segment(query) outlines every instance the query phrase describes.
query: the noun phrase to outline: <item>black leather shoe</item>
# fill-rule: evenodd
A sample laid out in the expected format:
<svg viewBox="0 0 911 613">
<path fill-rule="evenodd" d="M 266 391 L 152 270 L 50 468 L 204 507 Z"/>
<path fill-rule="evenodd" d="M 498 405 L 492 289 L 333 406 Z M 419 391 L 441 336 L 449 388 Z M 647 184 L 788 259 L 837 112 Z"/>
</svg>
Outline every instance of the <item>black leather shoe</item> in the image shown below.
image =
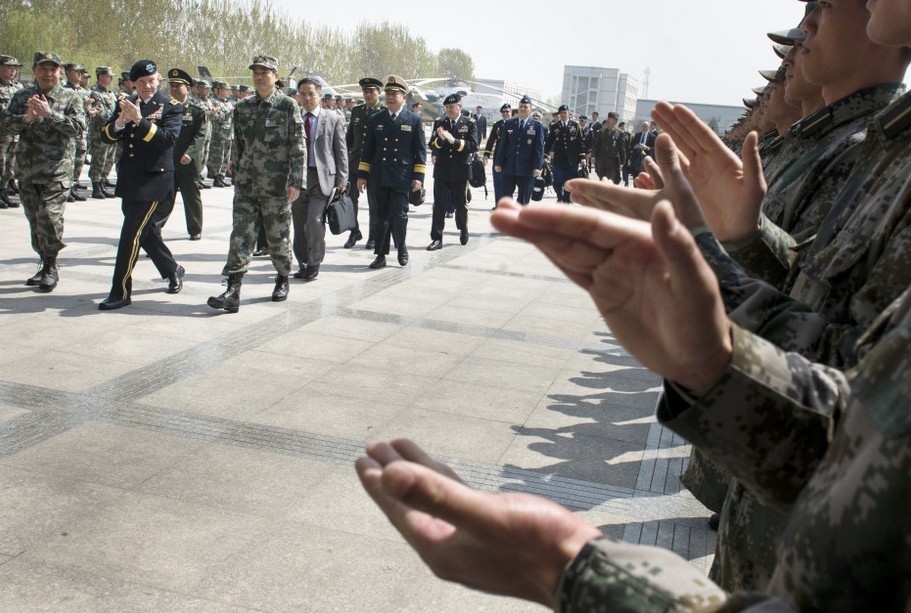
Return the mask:
<svg viewBox="0 0 911 613">
<path fill-rule="evenodd" d="M 348 238 L 343 247 L 347 249 L 352 248 L 357 242 L 363 238 L 362 234 L 358 231 L 355 230 L 350 233 Z"/>
<path fill-rule="evenodd" d="M 192 234 L 189 236 L 189 240 L 192 241 L 197 241 L 201 239 L 201 235 L 199 234 Z"/>
<path fill-rule="evenodd" d="M 404 267 L 408 264 L 409 259 L 409 255 L 407 249 L 403 247 L 398 252 L 398 261 L 400 265 Z"/>
<path fill-rule="evenodd" d="M 66 199 L 67 203 L 71 203 L 75 201 L 74 192 L 72 188 Z"/>
<path fill-rule="evenodd" d="M 452 212 L 448 212 L 445 214 L 445 218 L 453 218 L 453 214 Z"/>
<path fill-rule="evenodd" d="M 180 265 L 178 265 L 174 273 L 169 278 L 169 283 L 167 293 L 172 294 L 177 294 L 182 290 L 183 284 L 183 279 L 185 275 L 185 269 Z"/>
<path fill-rule="evenodd" d="M 77 188 L 73 187 L 71 193 L 72 198 L 76 201 L 84 202 L 87 200 L 85 196 L 81 195 L 76 189 Z"/>
<path fill-rule="evenodd" d="M 220 188 L 228 187 L 227 186 L 224 181 L 220 176 L 216 176 L 213 181 L 213 187 Z"/>
<path fill-rule="evenodd" d="M 270 251 L 266 248 L 262 248 L 264 249 L 259 249 L 255 251 L 254 250 L 253 256 L 259 257 L 262 256 L 268 256 Z"/>
<path fill-rule="evenodd" d="M 386 260 L 385 255 L 378 255 L 375 259 L 369 266 L 370 269 L 378 269 L 382 268 L 386 266 Z"/>
<path fill-rule="evenodd" d="M 85 190 L 85 185 L 84 185 L 79 181 L 77 181 L 73 183 L 73 188 L 76 190 Z"/>
<path fill-rule="evenodd" d="M 100 191 L 104 198 L 114 198 L 115 196 L 114 191 L 109 191 L 108 187 L 106 187 L 104 183 L 100 183 Z"/>
<path fill-rule="evenodd" d="M 102 186 L 106 188 L 112 188 L 112 189 L 116 187 L 115 183 L 114 183 L 107 178 L 102 181 Z"/>
<path fill-rule="evenodd" d="M 301 265 L 298 271 L 293 274 L 294 279 L 305 279 L 307 274 L 307 266 Z"/>
<path fill-rule="evenodd" d="M 463 228 L 460 232 L 460 241 L 461 245 L 466 245 L 469 239 L 469 235 L 467 229 Z"/>
<path fill-rule="evenodd" d="M 289 291 L 289 281 L 288 276 L 281 275 L 277 275 L 275 281 L 275 287 L 271 299 L 274 302 L 286 301 Z"/>
<path fill-rule="evenodd" d="M 28 286 L 38 286 L 44 273 L 44 265 L 43 261 L 40 261 L 38 271 L 31 277 L 26 280 L 25 285 Z"/>
<path fill-rule="evenodd" d="M 112 295 L 110 295 L 99 304 L 99 310 L 106 311 L 114 310 L 122 308 L 131 304 L 131 300 L 129 297 L 123 298 L 116 297 Z"/>
<path fill-rule="evenodd" d="M 441 240 L 432 240 L 432 241 L 425 250 L 431 251 L 441 249 L 443 245 Z"/>
<path fill-rule="evenodd" d="M 312 281 L 316 279 L 319 273 L 319 265 L 314 266 L 307 266 L 304 272 L 303 280 L 308 281 Z"/>
<path fill-rule="evenodd" d="M 370 250 L 374 249 L 375 247 L 375 241 L 369 238 L 365 245 L 365 249 Z"/>
</svg>

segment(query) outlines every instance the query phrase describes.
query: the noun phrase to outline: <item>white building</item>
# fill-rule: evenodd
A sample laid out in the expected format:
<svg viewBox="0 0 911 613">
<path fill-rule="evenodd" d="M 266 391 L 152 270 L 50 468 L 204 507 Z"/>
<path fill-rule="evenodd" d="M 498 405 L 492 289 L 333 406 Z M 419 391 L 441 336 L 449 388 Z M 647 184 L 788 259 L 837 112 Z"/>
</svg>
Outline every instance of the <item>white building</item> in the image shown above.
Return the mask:
<svg viewBox="0 0 911 613">
<path fill-rule="evenodd" d="M 629 121 L 635 117 L 637 100 L 639 93 L 639 81 L 615 68 L 583 66 L 565 66 L 561 102 L 567 104 L 576 117 L 584 114 L 590 117 L 592 112 L 597 111 L 603 121 L 609 111 L 617 112 L 623 121 Z"/>
<path fill-rule="evenodd" d="M 527 95 L 533 100 L 538 101 L 543 100 L 537 90 L 531 89 L 510 81 L 495 79 L 479 79 L 475 82 L 474 92 L 478 94 L 500 97 L 500 101 L 494 110 L 496 117 L 499 118 L 498 110 L 500 105 L 504 103 L 509 103 L 513 108 L 517 107 L 518 103 L 522 96 Z"/>
<path fill-rule="evenodd" d="M 740 106 L 714 105 L 673 101 L 667 101 L 673 104 L 683 104 L 691 110 L 704 122 L 720 135 L 727 131 L 745 112 L 745 108 Z M 641 121 L 651 121 L 651 112 L 658 100 L 641 99 L 637 102 L 636 110 L 630 130 L 636 132 Z"/>
</svg>

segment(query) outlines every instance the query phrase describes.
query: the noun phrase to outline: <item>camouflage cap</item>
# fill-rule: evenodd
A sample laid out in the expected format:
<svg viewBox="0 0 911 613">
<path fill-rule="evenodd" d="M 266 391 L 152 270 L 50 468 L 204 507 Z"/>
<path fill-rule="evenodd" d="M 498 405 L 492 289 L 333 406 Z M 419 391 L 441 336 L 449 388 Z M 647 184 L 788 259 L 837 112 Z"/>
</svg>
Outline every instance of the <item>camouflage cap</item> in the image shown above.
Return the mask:
<svg viewBox="0 0 911 613">
<path fill-rule="evenodd" d="M 236 84 L 234 84 L 230 86 L 230 89 L 233 91 L 239 91 L 239 86 Z"/>
<path fill-rule="evenodd" d="M 130 73 L 127 71 L 125 71 L 121 73 L 121 77 L 120 78 L 125 81 L 127 80 L 131 80 L 130 77 Z"/>
<path fill-rule="evenodd" d="M 759 72 L 761 76 L 771 83 L 780 82 L 786 80 L 786 73 L 785 68 L 786 67 L 782 66 L 774 70 L 760 70 Z"/>
<path fill-rule="evenodd" d="M 611 119 L 619 120 L 619 114 L 616 112 L 609 112 L 608 114 L 608 118 Z"/>
<path fill-rule="evenodd" d="M 792 29 L 767 33 L 768 38 L 775 43 L 785 45 L 793 45 L 795 41 L 801 41 L 806 38 L 806 34 L 799 28 L 790 28 Z"/>
<path fill-rule="evenodd" d="M 239 91 L 244 92 L 246 92 L 251 91 L 251 87 L 245 84 L 242 84 L 238 86 Z"/>
<path fill-rule="evenodd" d="M 408 87 L 407 82 L 401 77 L 394 75 L 389 75 L 386 80 L 385 86 L 384 87 L 385 91 L 399 91 L 403 93 L 407 93 Z"/>
<path fill-rule="evenodd" d="M 212 89 L 219 88 L 224 88 L 228 86 L 225 82 L 217 80 L 213 80 L 212 85 Z"/>
<path fill-rule="evenodd" d="M 791 50 L 792 46 L 791 45 L 773 44 L 773 50 L 776 56 L 782 59 L 784 59 Z"/>
<path fill-rule="evenodd" d="M 63 65 L 65 72 L 75 71 L 78 72 L 83 72 L 84 68 L 80 64 L 76 63 L 67 63 Z"/>
<path fill-rule="evenodd" d="M 2 55 L 0 58 L 0 66 L 8 66 L 21 67 L 22 63 L 18 61 L 15 57 L 6 55 Z"/>
<path fill-rule="evenodd" d="M 104 75 L 108 75 L 113 76 L 113 69 L 109 66 L 98 66 L 95 70 L 96 76 Z"/>
<path fill-rule="evenodd" d="M 258 66 L 277 72 L 279 64 L 277 59 L 271 56 L 265 55 L 256 55 L 249 66 L 250 70 Z"/>
<path fill-rule="evenodd" d="M 209 89 L 211 87 L 210 86 L 209 82 L 203 79 L 198 79 L 194 82 L 196 87 Z"/>
<path fill-rule="evenodd" d="M 58 67 L 63 65 L 59 55 L 55 53 L 40 51 L 36 51 L 33 58 L 33 66 L 37 66 L 38 64 L 47 62 L 56 64 Z"/>
</svg>

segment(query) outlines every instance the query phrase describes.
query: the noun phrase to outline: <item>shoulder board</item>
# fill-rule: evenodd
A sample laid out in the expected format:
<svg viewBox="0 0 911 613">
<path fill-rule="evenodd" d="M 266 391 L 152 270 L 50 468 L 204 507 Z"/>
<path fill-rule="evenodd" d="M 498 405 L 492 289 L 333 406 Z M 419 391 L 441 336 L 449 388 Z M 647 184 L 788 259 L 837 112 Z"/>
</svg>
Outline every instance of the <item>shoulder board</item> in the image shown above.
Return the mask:
<svg viewBox="0 0 911 613">
<path fill-rule="evenodd" d="M 476 119 L 474 118 L 469 118 L 469 123 L 476 123 Z"/>
<path fill-rule="evenodd" d="M 880 125 L 885 135 L 889 138 L 894 138 L 900 134 L 911 125 L 911 98 L 902 97 L 885 110 L 880 115 L 876 120 Z"/>
<path fill-rule="evenodd" d="M 173 98 L 170 99 L 170 104 L 174 106 L 181 105 L 182 103 Z"/>
</svg>

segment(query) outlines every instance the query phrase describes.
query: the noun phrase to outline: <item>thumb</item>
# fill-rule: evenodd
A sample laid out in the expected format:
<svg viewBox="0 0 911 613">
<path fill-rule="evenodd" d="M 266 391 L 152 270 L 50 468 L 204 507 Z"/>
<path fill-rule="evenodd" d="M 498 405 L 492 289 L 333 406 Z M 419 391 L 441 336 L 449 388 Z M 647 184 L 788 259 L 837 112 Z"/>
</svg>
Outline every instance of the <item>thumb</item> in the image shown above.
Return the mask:
<svg viewBox="0 0 911 613">
<path fill-rule="evenodd" d="M 677 173 L 681 172 L 681 168 L 677 148 L 672 138 L 667 134 L 663 133 L 658 135 L 655 144 L 656 161 L 665 178 L 672 173 Z"/>
<path fill-rule="evenodd" d="M 654 242 L 669 273 L 672 286 L 676 288 L 690 288 L 701 291 L 708 282 L 704 270 L 707 265 L 702 257 L 690 232 L 679 222 L 669 201 L 663 200 L 655 206 L 652 217 L 652 230 Z"/>
<path fill-rule="evenodd" d="M 764 197 L 767 192 L 767 187 L 764 176 L 761 158 L 758 147 L 758 133 L 752 130 L 745 139 L 742 148 L 742 156 L 745 186 L 752 193 L 758 193 L 760 201 Z"/>
</svg>

